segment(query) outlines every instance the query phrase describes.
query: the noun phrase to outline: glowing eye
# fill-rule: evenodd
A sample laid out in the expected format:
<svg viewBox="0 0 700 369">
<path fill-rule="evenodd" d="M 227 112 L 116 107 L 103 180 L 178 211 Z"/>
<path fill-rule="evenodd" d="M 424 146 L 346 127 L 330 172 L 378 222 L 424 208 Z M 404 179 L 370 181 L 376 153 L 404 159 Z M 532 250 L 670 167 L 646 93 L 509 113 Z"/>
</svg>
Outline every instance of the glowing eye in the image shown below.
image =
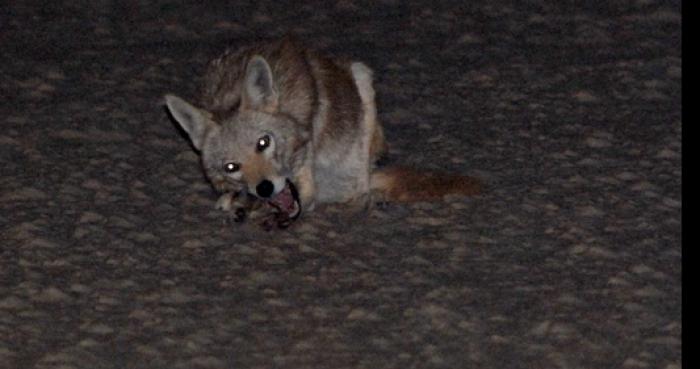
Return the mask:
<svg viewBox="0 0 700 369">
<path fill-rule="evenodd" d="M 240 165 L 236 163 L 230 162 L 225 164 L 224 165 L 224 171 L 227 173 L 233 173 L 237 172 L 240 168 Z"/>
<path fill-rule="evenodd" d="M 257 144 L 257 151 L 260 152 L 264 151 L 270 145 L 271 139 L 269 135 L 266 135 L 258 139 Z"/>
</svg>

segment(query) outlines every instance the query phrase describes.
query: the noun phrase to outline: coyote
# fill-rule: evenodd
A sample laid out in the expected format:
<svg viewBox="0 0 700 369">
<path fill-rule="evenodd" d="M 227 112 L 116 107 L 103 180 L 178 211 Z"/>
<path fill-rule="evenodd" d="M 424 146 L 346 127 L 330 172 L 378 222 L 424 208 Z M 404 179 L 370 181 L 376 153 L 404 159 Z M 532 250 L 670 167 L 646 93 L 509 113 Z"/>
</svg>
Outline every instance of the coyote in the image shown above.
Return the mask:
<svg viewBox="0 0 700 369">
<path fill-rule="evenodd" d="M 221 195 L 215 206 L 223 210 L 235 210 L 236 220 L 241 221 L 248 215 L 267 214 L 266 226 L 287 227 L 304 211 L 311 211 L 318 203 L 346 203 L 362 207 L 374 201 L 417 201 L 435 199 L 447 194 L 473 195 L 479 192 L 479 182 L 473 178 L 395 167 L 378 169 L 375 164 L 385 150 L 384 133 L 377 116 L 371 69 L 363 63 L 327 57 L 300 45 L 298 41 L 288 37 L 283 39 L 229 51 L 210 62 L 204 76 L 201 107 L 197 107 L 172 94 L 165 95 L 165 102 L 170 113 L 188 135 L 195 149 L 200 152 L 203 169 L 214 187 Z"/>
</svg>

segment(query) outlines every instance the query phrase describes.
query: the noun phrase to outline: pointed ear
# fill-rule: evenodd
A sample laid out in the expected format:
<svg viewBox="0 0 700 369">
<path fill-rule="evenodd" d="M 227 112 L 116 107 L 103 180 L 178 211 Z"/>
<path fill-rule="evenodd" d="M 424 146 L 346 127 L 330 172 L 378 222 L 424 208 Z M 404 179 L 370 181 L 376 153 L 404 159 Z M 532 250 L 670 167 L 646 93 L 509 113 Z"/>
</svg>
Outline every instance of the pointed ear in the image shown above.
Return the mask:
<svg viewBox="0 0 700 369">
<path fill-rule="evenodd" d="M 278 94 L 275 85 L 271 69 L 268 63 L 262 56 L 256 55 L 250 59 L 247 65 L 245 74 L 242 97 L 242 107 L 257 110 L 261 110 L 271 112 L 276 110 L 278 106 Z"/>
<path fill-rule="evenodd" d="M 197 150 L 201 151 L 206 132 L 210 129 L 216 127 L 216 123 L 211 120 L 207 112 L 199 109 L 176 96 L 169 94 L 165 96 L 165 102 L 169 111 L 174 119 L 175 119 L 188 135 L 194 146 Z"/>
</svg>

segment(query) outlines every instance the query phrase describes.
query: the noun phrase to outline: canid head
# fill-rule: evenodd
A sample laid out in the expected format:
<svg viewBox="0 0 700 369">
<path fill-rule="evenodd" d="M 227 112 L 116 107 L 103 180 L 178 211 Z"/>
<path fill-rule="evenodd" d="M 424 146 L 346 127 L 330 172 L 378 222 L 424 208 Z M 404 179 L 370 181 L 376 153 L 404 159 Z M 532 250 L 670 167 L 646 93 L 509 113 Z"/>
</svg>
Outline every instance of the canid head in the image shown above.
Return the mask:
<svg viewBox="0 0 700 369">
<path fill-rule="evenodd" d="M 173 117 L 188 135 L 193 145 L 200 153 L 204 171 L 216 190 L 220 192 L 249 193 L 266 200 L 293 216 L 299 215 L 300 206 L 293 180 L 295 167 L 305 154 L 306 135 L 298 129 L 299 124 L 291 116 L 281 113 L 277 109 L 279 104 L 278 95 L 269 66 L 263 57 L 255 56 L 248 62 L 241 86 L 241 100 L 238 108 L 226 114 L 217 121 L 213 114 L 196 107 L 173 95 L 165 95 L 166 104 Z"/>
</svg>

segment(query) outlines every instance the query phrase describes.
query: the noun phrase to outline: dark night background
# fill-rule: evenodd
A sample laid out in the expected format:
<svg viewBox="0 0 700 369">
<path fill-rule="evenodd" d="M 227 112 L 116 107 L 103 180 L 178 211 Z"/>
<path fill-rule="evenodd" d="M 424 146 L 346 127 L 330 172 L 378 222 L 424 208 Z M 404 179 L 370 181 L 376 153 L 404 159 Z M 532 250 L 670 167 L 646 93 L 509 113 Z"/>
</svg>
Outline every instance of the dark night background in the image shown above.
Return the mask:
<svg viewBox="0 0 700 369">
<path fill-rule="evenodd" d="M 7 2 L 0 9 L 0 368 L 681 368 L 681 4 L 653 0 L 593 2 L 506 1 L 426 2 L 342 1 L 222 2 L 206 5 L 164 1 L 123 1 Z M 225 49 L 292 32 L 316 49 L 366 62 L 375 70 L 380 114 L 390 146 L 390 162 L 477 176 L 486 183 L 484 194 L 470 198 L 451 197 L 433 203 L 393 204 L 353 217 L 340 206 L 330 206 L 308 215 L 288 230 L 265 233 L 253 224 L 239 225 L 213 207 L 216 197 L 202 175 L 196 155 L 163 110 L 162 95 L 170 91 L 194 101 L 204 64 Z"/>
</svg>

